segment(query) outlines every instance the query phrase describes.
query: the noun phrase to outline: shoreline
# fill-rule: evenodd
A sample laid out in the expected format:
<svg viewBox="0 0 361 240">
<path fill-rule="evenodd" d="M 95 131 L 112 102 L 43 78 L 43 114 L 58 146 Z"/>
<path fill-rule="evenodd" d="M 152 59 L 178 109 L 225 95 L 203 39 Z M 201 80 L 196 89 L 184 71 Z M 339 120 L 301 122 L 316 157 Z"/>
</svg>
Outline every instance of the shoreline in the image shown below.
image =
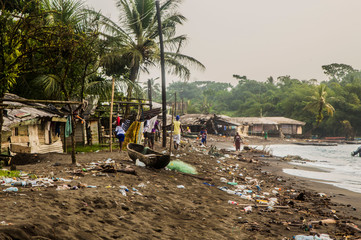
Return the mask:
<svg viewBox="0 0 361 240">
<path fill-rule="evenodd" d="M 275 175 L 289 179 L 292 185 L 298 185 L 298 187 L 315 191 L 319 193 L 323 193 L 330 197 L 332 197 L 332 201 L 342 205 L 351 205 L 350 210 L 347 215 L 351 215 L 355 213 L 355 209 L 359 211 L 361 210 L 361 193 L 356 192 L 343 188 L 339 187 L 327 182 L 327 180 L 323 180 L 305 177 L 298 176 L 286 173 L 282 170 L 287 169 L 294 169 L 307 171 L 324 172 L 328 171 L 317 167 L 307 166 L 295 165 L 289 162 L 276 160 L 274 159 L 282 157 L 274 156 L 272 154 L 271 158 L 264 158 L 262 157 L 257 159 L 267 163 L 268 164 L 262 167 L 262 171 L 270 172 Z M 273 139 L 265 140 L 259 137 L 248 137 L 245 145 L 253 145 L 264 146 L 265 149 L 267 145 L 284 144 L 291 144 L 298 141 L 296 139 L 288 140 L 277 139 Z M 216 141 L 212 142 L 217 148 L 223 148 L 228 150 L 233 147 L 230 141 Z"/>
</svg>

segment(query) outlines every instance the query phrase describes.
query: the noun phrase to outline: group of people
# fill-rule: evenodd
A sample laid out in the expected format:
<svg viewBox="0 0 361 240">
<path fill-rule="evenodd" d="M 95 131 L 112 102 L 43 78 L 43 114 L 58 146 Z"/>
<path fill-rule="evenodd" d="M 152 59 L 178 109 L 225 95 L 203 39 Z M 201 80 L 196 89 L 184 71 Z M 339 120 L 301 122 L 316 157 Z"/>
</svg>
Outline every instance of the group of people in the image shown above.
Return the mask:
<svg viewBox="0 0 361 240">
<path fill-rule="evenodd" d="M 160 137 L 160 129 L 159 122 L 155 117 L 151 119 L 149 115 L 145 118 L 143 130 L 144 142 L 144 146 L 148 145 L 150 148 L 154 148 L 154 141 L 159 139 Z M 124 120 L 119 117 L 117 117 L 117 119 L 115 123 L 116 125 L 114 132 L 116 136 L 119 141 L 119 145 L 120 151 L 122 150 L 124 139 L 125 141 L 125 135 L 127 128 L 126 124 L 125 124 Z"/>
<path fill-rule="evenodd" d="M 160 140 L 160 124 L 156 117 L 150 118 L 149 114 L 145 119 L 144 124 L 143 130 L 144 142 L 144 146 L 148 145 L 149 148 L 154 148 L 154 142 Z M 181 134 L 183 131 L 180 120 L 180 116 L 178 114 L 173 122 L 173 144 L 175 151 L 179 148 L 181 140 Z M 125 138 L 126 126 L 123 119 L 117 117 L 116 123 L 115 134 L 119 141 L 120 152 L 121 151 Z M 198 137 L 200 137 L 202 146 L 207 146 L 207 135 L 208 135 L 206 127 L 202 127 L 199 133 Z M 241 143 L 242 143 L 242 139 L 238 132 L 234 137 L 234 144 L 236 151 L 240 151 Z M 191 131 L 188 127 L 186 131 Z"/>
</svg>

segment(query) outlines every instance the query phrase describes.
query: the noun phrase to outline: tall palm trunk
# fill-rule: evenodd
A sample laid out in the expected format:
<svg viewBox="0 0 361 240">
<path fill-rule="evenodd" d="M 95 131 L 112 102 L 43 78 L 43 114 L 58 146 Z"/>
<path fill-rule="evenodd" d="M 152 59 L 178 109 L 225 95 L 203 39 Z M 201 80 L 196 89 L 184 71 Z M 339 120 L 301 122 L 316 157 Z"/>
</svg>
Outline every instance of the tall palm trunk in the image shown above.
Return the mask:
<svg viewBox="0 0 361 240">
<path fill-rule="evenodd" d="M 3 109 L 1 105 L 2 103 L 2 101 L 0 101 L 0 153 L 1 155 L 2 145 L 2 134 L 3 118 Z"/>
</svg>

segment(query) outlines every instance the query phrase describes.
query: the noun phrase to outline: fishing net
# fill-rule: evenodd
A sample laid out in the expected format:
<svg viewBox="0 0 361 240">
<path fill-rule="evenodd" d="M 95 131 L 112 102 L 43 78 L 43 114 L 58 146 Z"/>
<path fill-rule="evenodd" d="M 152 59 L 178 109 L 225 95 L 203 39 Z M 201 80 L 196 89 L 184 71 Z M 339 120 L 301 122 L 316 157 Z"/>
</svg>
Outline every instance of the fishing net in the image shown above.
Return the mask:
<svg viewBox="0 0 361 240">
<path fill-rule="evenodd" d="M 196 168 L 191 165 L 179 160 L 172 160 L 167 166 L 167 168 L 173 170 L 185 173 L 192 174 L 197 174 Z"/>
</svg>

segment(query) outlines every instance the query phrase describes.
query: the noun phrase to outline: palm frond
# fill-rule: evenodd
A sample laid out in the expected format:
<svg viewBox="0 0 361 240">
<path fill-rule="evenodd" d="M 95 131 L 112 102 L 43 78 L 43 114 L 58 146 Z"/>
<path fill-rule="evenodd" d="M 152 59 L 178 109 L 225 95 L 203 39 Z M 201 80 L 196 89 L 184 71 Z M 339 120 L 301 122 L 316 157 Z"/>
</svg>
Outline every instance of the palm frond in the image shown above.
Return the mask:
<svg viewBox="0 0 361 240">
<path fill-rule="evenodd" d="M 33 84 L 42 89 L 44 94 L 47 99 L 62 99 L 61 88 L 59 76 L 53 74 L 50 74 L 46 75 L 40 75 L 36 78 L 33 80 Z"/>
</svg>

